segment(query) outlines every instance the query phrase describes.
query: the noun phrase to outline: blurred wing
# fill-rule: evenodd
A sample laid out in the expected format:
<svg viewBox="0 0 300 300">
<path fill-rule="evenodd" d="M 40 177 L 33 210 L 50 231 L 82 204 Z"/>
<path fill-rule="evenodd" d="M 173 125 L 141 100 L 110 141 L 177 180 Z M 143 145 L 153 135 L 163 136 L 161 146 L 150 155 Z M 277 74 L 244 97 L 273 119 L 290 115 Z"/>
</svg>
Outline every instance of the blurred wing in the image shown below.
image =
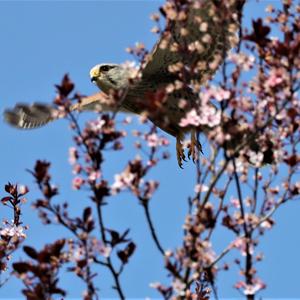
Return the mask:
<svg viewBox="0 0 300 300">
<path fill-rule="evenodd" d="M 17 104 L 13 109 L 4 111 L 4 118 L 6 122 L 15 127 L 25 129 L 29 129 L 41 127 L 51 121 L 53 118 L 52 116 L 56 110 L 56 109 L 49 105 L 40 103 L 35 103 L 31 105 L 25 104 Z"/>
<path fill-rule="evenodd" d="M 196 79 L 200 84 L 206 81 L 216 70 L 223 60 L 225 51 L 229 49 L 234 39 L 236 40 L 236 33 L 238 22 L 233 17 L 237 10 L 238 6 L 242 6 L 243 0 L 228 1 L 231 4 L 225 4 L 227 1 L 207 0 L 203 1 L 199 0 L 194 0 L 189 2 L 181 16 L 181 20 L 179 21 L 179 15 L 173 20 L 167 21 L 166 28 L 161 38 L 146 59 L 142 69 L 142 78 L 166 83 L 174 81 L 174 76 L 170 71 L 170 67 L 176 63 L 181 62 L 192 71 L 187 74 L 189 80 Z M 174 2 L 167 2 L 164 10 L 168 17 L 168 11 L 176 11 L 176 7 Z M 225 22 L 218 17 L 219 13 L 223 9 L 231 15 Z M 238 1 L 239 5 L 235 4 Z"/>
<path fill-rule="evenodd" d="M 45 125 L 50 122 L 54 120 L 58 119 L 64 116 L 58 109 L 51 105 L 42 103 L 34 103 L 32 104 L 18 104 L 12 109 L 8 109 L 4 111 L 4 118 L 7 123 L 17 128 L 24 129 L 29 129 L 38 128 Z M 91 110 L 94 111 L 113 111 L 115 108 L 110 100 L 108 96 L 101 92 L 90 96 L 82 98 L 80 102 L 73 105 L 70 108 L 71 111 Z"/>
</svg>

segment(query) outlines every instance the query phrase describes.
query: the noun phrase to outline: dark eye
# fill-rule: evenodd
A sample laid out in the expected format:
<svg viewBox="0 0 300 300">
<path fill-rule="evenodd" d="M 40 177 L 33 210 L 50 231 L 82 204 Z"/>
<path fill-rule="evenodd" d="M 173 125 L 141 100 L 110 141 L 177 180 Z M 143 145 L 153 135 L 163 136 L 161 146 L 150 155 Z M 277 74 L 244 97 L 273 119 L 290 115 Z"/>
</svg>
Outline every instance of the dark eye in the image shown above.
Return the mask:
<svg viewBox="0 0 300 300">
<path fill-rule="evenodd" d="M 100 71 L 102 72 L 106 72 L 110 70 L 110 67 L 108 65 L 104 65 L 100 67 Z"/>
</svg>

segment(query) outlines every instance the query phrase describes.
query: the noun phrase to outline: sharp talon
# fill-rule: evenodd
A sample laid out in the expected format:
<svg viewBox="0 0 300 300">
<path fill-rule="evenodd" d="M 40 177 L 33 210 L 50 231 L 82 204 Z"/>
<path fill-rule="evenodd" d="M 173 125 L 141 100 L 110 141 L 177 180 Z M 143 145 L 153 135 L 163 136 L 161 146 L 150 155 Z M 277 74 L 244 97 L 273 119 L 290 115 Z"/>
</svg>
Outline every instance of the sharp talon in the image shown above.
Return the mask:
<svg viewBox="0 0 300 300">
<path fill-rule="evenodd" d="M 197 147 L 198 151 L 202 154 L 205 154 L 203 152 L 201 143 L 198 141 L 197 142 Z"/>
<path fill-rule="evenodd" d="M 191 155 L 192 153 L 191 148 L 192 147 L 188 146 L 189 149 L 188 154 L 188 159 L 190 160 Z"/>
<path fill-rule="evenodd" d="M 201 143 L 199 142 L 196 129 L 192 129 L 191 132 L 191 139 L 189 147 L 188 145 L 189 151 L 188 149 L 187 158 L 190 160 L 192 157 L 192 160 L 195 164 L 195 161 L 199 159 L 199 152 L 203 154 L 202 147 Z M 180 168 L 183 169 L 183 161 L 186 162 L 186 157 L 184 151 L 183 146 L 181 142 L 183 137 L 181 133 L 176 137 L 176 145 L 177 161 Z"/>
<path fill-rule="evenodd" d="M 183 166 L 182 161 L 186 161 L 186 156 L 185 158 L 184 150 L 182 146 L 181 139 L 181 135 L 178 135 L 176 141 L 176 146 L 177 160 L 178 164 L 181 169 L 183 169 L 182 164 Z"/>
<path fill-rule="evenodd" d="M 194 163 L 199 157 L 199 152 L 203 154 L 202 147 L 201 143 L 199 142 L 198 137 L 196 133 L 196 129 L 192 129 L 191 134 L 191 141 L 189 147 L 188 157 L 190 157 L 191 156 Z"/>
<path fill-rule="evenodd" d="M 183 169 L 182 157 L 178 157 L 177 155 L 177 158 L 178 164 L 181 169 Z"/>
</svg>

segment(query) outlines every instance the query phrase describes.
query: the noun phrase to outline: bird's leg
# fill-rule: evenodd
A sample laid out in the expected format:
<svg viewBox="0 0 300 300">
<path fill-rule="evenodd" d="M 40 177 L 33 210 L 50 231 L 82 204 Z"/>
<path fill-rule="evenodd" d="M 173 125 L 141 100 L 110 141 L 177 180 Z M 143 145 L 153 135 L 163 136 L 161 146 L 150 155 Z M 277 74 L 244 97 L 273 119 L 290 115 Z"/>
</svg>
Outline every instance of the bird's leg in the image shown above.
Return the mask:
<svg viewBox="0 0 300 300">
<path fill-rule="evenodd" d="M 193 162 L 198 159 L 199 155 L 198 152 L 204 153 L 202 151 L 202 146 L 200 142 L 199 141 L 198 136 L 198 132 L 196 128 L 193 128 L 191 131 L 191 137 L 188 154 L 188 158 L 192 157 Z"/>
<path fill-rule="evenodd" d="M 184 168 L 182 166 L 182 160 L 186 161 L 184 151 L 183 146 L 181 142 L 182 140 L 182 133 L 179 133 L 176 137 L 176 146 L 177 158 L 178 164 L 180 168 Z"/>
</svg>

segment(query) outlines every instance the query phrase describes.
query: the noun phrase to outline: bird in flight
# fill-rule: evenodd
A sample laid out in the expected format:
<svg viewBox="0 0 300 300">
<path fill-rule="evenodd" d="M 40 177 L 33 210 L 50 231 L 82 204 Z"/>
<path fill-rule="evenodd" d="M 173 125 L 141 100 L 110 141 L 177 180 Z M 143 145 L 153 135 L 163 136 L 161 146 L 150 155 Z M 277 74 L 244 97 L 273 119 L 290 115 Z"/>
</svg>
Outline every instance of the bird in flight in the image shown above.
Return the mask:
<svg viewBox="0 0 300 300">
<path fill-rule="evenodd" d="M 93 95 L 82 98 L 80 102 L 71 106 L 70 111 L 82 111 L 86 110 L 103 111 L 111 111 L 115 110 L 137 114 L 146 113 L 147 117 L 158 127 L 176 138 L 176 148 L 178 164 L 182 168 L 182 162 L 185 158 L 182 142 L 185 134 L 191 131 L 191 139 L 188 155 L 194 158 L 201 149 L 201 145 L 198 140 L 199 129 L 191 126 L 182 128 L 179 123 L 191 109 L 201 110 L 201 100 L 196 92 L 191 86 L 195 83 L 199 86 L 203 85 L 215 72 L 222 63 L 224 59 L 226 51 L 232 47 L 232 43 L 236 38 L 236 33 L 238 26 L 238 14 L 241 10 L 244 3 L 244 0 L 230 0 L 226 1 L 214 0 L 199 0 L 181 1 L 169 0 L 160 10 L 167 20 L 165 30 L 161 33 L 161 37 L 152 50 L 144 59 L 140 66 L 139 77 L 132 81 L 135 70 L 118 64 L 104 63 L 94 66 L 90 72 L 90 79 L 102 91 Z M 54 105 L 39 103 L 29 104 L 18 104 L 12 109 L 5 110 L 4 115 L 5 120 L 14 127 L 23 129 L 38 128 L 60 117 Z M 118 105 L 111 105 L 107 98 L 111 91 L 123 91 L 124 96 Z M 181 10 L 177 11 L 180 4 Z M 205 131 L 206 127 L 199 130 Z"/>
</svg>

